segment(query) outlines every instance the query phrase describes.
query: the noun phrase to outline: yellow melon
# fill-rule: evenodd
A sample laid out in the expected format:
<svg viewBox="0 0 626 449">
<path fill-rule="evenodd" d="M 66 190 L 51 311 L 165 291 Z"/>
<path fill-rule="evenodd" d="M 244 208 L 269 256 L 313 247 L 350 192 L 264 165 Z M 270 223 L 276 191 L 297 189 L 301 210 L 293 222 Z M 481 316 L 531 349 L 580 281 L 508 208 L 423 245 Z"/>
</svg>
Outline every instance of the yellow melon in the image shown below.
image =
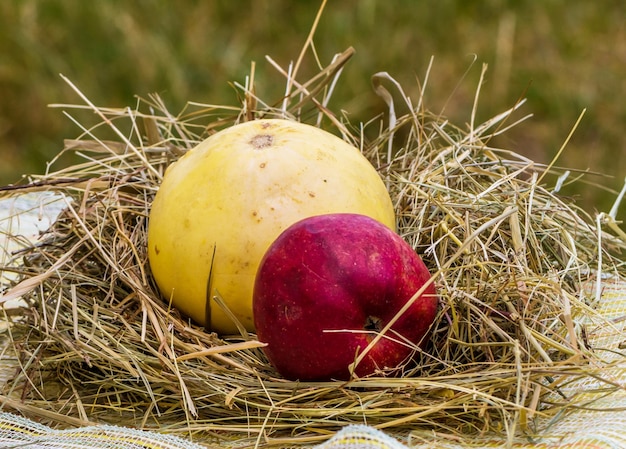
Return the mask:
<svg viewBox="0 0 626 449">
<path fill-rule="evenodd" d="M 281 232 L 300 219 L 328 213 L 351 212 L 369 216 L 395 230 L 395 215 L 388 191 L 375 169 L 359 150 L 332 134 L 310 125 L 283 119 L 263 119 L 238 124 L 212 135 L 168 167 L 152 205 L 149 218 L 148 254 L 151 270 L 164 299 L 197 323 L 221 334 L 229 334 L 237 331 L 235 324 L 213 298 L 220 297 L 240 323 L 249 331 L 254 331 L 252 311 L 252 293 L 258 265 L 266 250 Z"/>
</svg>

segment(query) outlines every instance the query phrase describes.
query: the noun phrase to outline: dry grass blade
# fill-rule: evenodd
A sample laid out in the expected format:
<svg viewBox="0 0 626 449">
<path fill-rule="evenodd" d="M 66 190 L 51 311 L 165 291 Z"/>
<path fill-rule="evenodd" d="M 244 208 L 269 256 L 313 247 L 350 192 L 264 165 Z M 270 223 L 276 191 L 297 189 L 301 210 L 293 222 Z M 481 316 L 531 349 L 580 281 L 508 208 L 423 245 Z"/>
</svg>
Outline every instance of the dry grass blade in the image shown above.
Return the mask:
<svg viewBox="0 0 626 449">
<path fill-rule="evenodd" d="M 378 131 L 371 141 L 352 131 L 355 127 L 326 107 L 338 74 L 352 52 L 347 51 L 308 82 L 297 82 L 290 70 L 279 69 L 286 78 L 288 96 L 275 102 L 265 101 L 253 90 L 253 73 L 241 92 L 241 109 L 190 103 L 181 114 L 171 114 L 157 95 L 140 101 L 136 110 L 98 108 L 81 93 L 88 109 L 103 120 L 95 127 L 81 126 L 83 133 L 62 151 L 81 155 L 85 162 L 32 178 L 31 184 L 3 190 L 3 196 L 42 188 L 63 193 L 68 200 L 68 207 L 38 243 L 22 253 L 21 279 L 0 295 L 0 301 L 20 296 L 28 303 L 11 329 L 12 344 L 20 356 L 21 367 L 0 402 L 10 408 L 62 425 L 89 420 L 138 425 L 228 444 L 236 439 L 239 444 L 303 444 L 323 439 L 343 424 L 364 422 L 394 432 L 432 428 L 460 438 L 500 429 L 534 431 L 536 418 L 554 416 L 571 405 L 567 399 L 549 402 L 572 379 L 600 375 L 596 358 L 577 333 L 576 320 L 593 315 L 594 297 L 582 287 L 597 271 L 622 276 L 624 266 L 615 255 L 626 246 L 624 241 L 596 226 L 595 221 L 541 183 L 545 169 L 509 150 L 488 146 L 494 136 L 506 130 L 518 105 L 484 123 L 463 131 L 424 109 L 422 98 L 404 103 L 421 105 L 384 126 L 378 117 L 368 123 Z M 222 128 L 253 117 L 284 116 L 332 125 L 328 128 L 361 147 L 373 164 L 384 171 L 399 219 L 399 231 L 432 268 L 441 298 L 441 309 L 428 350 L 417 354 L 417 362 L 403 366 L 399 377 L 382 374 L 349 382 L 299 383 L 281 379 L 268 364 L 253 334 L 223 339 L 189 323 L 159 297 L 148 268 L 145 247 L 148 211 L 166 167 L 204 138 Z M 99 131 L 119 137 L 119 142 L 98 135 Z M 84 105 L 72 108 L 79 115 Z"/>
</svg>

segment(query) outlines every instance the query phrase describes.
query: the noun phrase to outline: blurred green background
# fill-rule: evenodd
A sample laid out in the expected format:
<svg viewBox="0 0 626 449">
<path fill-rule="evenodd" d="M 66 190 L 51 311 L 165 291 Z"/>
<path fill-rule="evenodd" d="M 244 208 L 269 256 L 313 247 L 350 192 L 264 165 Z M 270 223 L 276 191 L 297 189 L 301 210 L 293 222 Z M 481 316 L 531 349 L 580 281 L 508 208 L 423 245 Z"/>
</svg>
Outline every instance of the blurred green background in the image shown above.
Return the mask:
<svg viewBox="0 0 626 449">
<path fill-rule="evenodd" d="M 482 63 L 489 66 L 478 107 L 478 120 L 485 120 L 513 105 L 519 97 L 529 98 L 522 111 L 535 117 L 506 133 L 497 144 L 541 162 L 550 162 L 584 108 L 586 114 L 558 165 L 604 174 L 584 176 L 589 183 L 566 187 L 565 193 L 574 196 L 591 213 L 609 210 L 626 177 L 626 24 L 626 3 L 621 0 L 598 2 L 558 0 L 532 1 L 487 0 L 480 2 L 461 0 L 416 1 L 408 0 L 329 0 L 314 40 L 321 61 L 326 65 L 334 55 L 352 45 L 357 52 L 344 71 L 330 107 L 348 110 L 353 121 L 370 118 L 385 107 L 371 91 L 370 75 L 385 70 L 401 82 L 405 90 L 417 99 L 418 80 L 422 82 L 432 55 L 434 62 L 426 91 L 426 107 L 434 112 L 442 111 L 457 125 L 468 123 Z M 58 76 L 64 73 L 95 105 L 116 107 L 136 105 L 136 97 L 159 92 L 172 112 L 177 112 L 189 101 L 218 104 L 237 104 L 236 94 L 229 81 L 243 81 L 255 60 L 257 92 L 265 99 L 278 99 L 284 88 L 284 79 L 264 60 L 267 54 L 284 66 L 296 59 L 309 31 L 320 3 L 311 1 L 273 0 L 178 0 L 105 0 L 94 2 L 79 0 L 2 0 L 0 8 L 0 184 L 15 183 L 25 174 L 44 172 L 47 162 L 62 148 L 63 139 L 76 137 L 81 130 L 58 110 L 47 107 L 52 103 L 81 103 L 80 99 Z M 626 217 L 623 205 L 618 218 Z"/>
</svg>

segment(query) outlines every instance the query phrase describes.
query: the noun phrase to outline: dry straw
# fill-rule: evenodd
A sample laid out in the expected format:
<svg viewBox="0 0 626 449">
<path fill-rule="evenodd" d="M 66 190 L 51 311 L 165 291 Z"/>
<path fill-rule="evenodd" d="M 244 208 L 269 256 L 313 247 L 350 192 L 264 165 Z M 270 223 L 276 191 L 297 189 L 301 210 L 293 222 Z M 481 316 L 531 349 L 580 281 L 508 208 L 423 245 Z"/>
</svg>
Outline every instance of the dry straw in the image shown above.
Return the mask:
<svg viewBox="0 0 626 449">
<path fill-rule="evenodd" d="M 351 48 L 306 82 L 298 83 L 297 73 L 309 41 L 297 63 L 285 69 L 268 59 L 287 80 L 286 96 L 275 103 L 267 103 L 254 92 L 254 64 L 245 85 L 235 85 L 242 99 L 240 108 L 190 103 L 179 115 L 171 114 L 158 96 L 141 99 L 135 109 L 97 108 L 77 87 L 67 80 L 84 102 L 82 106 L 61 105 L 84 131 L 77 139 L 69 140 L 59 157 L 71 152 L 84 162 L 30 179 L 28 184 L 4 188 L 4 196 L 39 190 L 61 192 L 67 199 L 67 208 L 37 244 L 15 255 L 12 265 L 2 268 L 19 272 L 19 280 L 3 293 L 2 301 L 21 296 L 27 304 L 10 329 L 12 345 L 19 356 L 19 369 L 0 397 L 3 406 L 59 426 L 104 422 L 158 429 L 225 445 L 310 444 L 321 440 L 347 423 L 366 423 L 396 434 L 425 434 L 465 441 L 493 432 L 534 435 L 538 417 L 558 417 L 577 403 L 560 390 L 571 381 L 586 376 L 601 378 L 597 355 L 587 347 L 581 318 L 594 316 L 595 291 L 584 288 L 602 273 L 619 276 L 624 272 L 616 255 L 624 248 L 624 241 L 603 230 L 603 226 L 546 186 L 546 173 L 556 172 L 553 167 L 543 167 L 511 151 L 490 146 L 491 139 L 513 125 L 511 118 L 519 105 L 482 124 L 474 124 L 474 111 L 468 126 L 461 129 L 427 110 L 421 97 L 413 103 L 391 77 L 383 72 L 373 77 L 374 89 L 389 106 L 389 113 L 356 127 L 326 107 Z M 433 272 L 442 302 L 430 346 L 396 376 L 377 375 L 348 382 L 302 383 L 283 380 L 268 364 L 253 334 L 222 338 L 194 326 L 159 298 L 146 261 L 146 227 L 151 202 L 168 165 L 214 131 L 249 119 L 272 116 L 304 121 L 332 131 L 361 148 L 384 177 L 398 212 L 399 231 L 422 256 Z M 91 112 L 98 118 L 91 126 L 73 116 Z"/>
</svg>

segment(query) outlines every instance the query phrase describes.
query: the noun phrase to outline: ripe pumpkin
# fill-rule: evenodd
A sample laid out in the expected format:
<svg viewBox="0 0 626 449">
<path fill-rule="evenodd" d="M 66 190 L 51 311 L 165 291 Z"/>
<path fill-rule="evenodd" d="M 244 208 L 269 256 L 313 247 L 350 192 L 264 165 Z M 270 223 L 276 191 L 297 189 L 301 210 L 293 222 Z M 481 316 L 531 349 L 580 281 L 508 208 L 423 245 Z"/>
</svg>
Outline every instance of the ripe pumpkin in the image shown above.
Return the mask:
<svg viewBox="0 0 626 449">
<path fill-rule="evenodd" d="M 148 257 L 153 276 L 165 300 L 199 324 L 224 335 L 238 331 L 236 325 L 213 299 L 219 295 L 237 319 L 249 331 L 254 331 L 252 311 L 252 294 L 257 268 L 266 250 L 281 232 L 297 221 L 315 215 L 343 212 L 359 213 L 371 217 L 395 230 L 395 215 L 389 193 L 377 172 L 359 150 L 337 137 L 316 127 L 285 119 L 265 119 L 246 122 L 223 130 L 209 137 L 168 167 L 151 207 L 148 232 Z"/>
</svg>

